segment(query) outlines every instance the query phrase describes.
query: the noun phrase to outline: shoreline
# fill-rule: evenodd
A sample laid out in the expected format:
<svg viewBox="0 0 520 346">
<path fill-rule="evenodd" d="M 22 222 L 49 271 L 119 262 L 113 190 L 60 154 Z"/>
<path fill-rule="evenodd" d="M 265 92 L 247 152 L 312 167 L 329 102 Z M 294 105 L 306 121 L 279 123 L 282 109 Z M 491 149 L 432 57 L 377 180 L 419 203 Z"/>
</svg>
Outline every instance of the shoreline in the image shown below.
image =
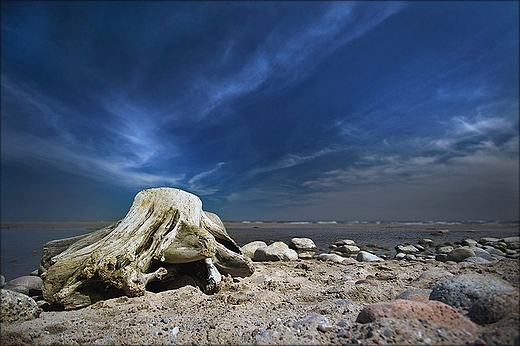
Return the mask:
<svg viewBox="0 0 520 346">
<path fill-rule="evenodd" d="M 473 227 L 479 228 L 500 227 L 516 227 L 520 229 L 520 221 L 513 221 L 506 220 L 502 221 L 359 221 L 334 221 L 330 222 L 320 221 L 304 221 L 300 222 L 294 221 L 223 221 L 226 228 L 230 227 L 235 228 L 275 228 L 284 227 L 286 228 L 327 227 L 363 228 L 367 227 L 382 228 L 424 229 L 431 230 L 447 228 L 459 229 Z M 8 229 L 15 228 L 55 229 L 78 228 L 101 228 L 106 227 L 118 221 L 118 220 L 113 221 L 12 221 L 4 221 L 0 222 L 0 228 L 4 228 Z"/>
</svg>

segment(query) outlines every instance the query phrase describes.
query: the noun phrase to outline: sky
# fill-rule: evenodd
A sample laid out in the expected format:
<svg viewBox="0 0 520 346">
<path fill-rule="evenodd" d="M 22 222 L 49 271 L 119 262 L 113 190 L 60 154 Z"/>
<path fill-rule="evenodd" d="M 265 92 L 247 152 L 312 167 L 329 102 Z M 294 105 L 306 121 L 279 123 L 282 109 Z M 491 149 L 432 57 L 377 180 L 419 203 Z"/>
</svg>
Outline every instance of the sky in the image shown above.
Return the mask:
<svg viewBox="0 0 520 346">
<path fill-rule="evenodd" d="M 264 2 L 1 2 L 1 221 L 111 221 L 123 218 L 139 190 L 155 187 L 175 187 L 194 193 L 202 199 L 204 209 L 218 214 L 223 220 L 308 221 L 519 220 L 519 5 L 518 1 L 410 2 Z"/>
</svg>

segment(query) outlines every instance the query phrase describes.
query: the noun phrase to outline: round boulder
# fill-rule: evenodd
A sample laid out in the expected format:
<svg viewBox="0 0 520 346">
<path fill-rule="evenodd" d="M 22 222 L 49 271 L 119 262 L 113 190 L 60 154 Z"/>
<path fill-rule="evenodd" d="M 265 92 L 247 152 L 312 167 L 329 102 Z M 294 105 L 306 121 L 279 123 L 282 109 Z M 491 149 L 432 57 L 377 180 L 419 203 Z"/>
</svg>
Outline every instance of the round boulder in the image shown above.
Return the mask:
<svg viewBox="0 0 520 346">
<path fill-rule="evenodd" d="M 473 250 L 463 247 L 458 248 L 454 249 L 447 254 L 447 261 L 453 261 L 458 263 L 469 257 L 474 257 L 476 256 Z"/>
<path fill-rule="evenodd" d="M 308 238 L 292 238 L 290 243 L 289 246 L 291 249 L 295 250 L 299 253 L 300 252 L 306 252 L 316 250 L 317 248 L 315 244 L 312 239 Z"/>
<path fill-rule="evenodd" d="M 430 296 L 430 300 L 437 300 L 456 308 L 461 308 L 466 310 L 471 308 L 475 301 L 490 294 L 497 294 L 501 292 L 506 292 L 513 291 L 516 289 L 504 280 L 490 275 L 477 274 L 473 273 L 467 273 L 444 281 L 435 285 Z"/>
<path fill-rule="evenodd" d="M 246 256 L 252 259 L 254 256 L 255 251 L 260 247 L 267 247 L 267 245 L 265 242 L 261 241 L 254 241 L 247 244 L 242 247 L 241 248 L 242 253 Z"/>
<path fill-rule="evenodd" d="M 20 322 L 34 319 L 38 317 L 41 311 L 36 302 L 31 298 L 26 295 L 14 291 L 3 289 L 1 289 L 0 312 L 0 318 L 2 323 L 9 323 Z"/>
<path fill-rule="evenodd" d="M 18 290 L 14 288 L 22 288 L 31 291 L 41 291 L 43 286 L 43 281 L 40 277 L 36 276 L 22 276 L 9 281 L 4 287 L 6 289 Z"/>
<path fill-rule="evenodd" d="M 268 246 L 262 247 L 257 248 L 254 254 L 253 261 L 289 261 L 298 259 L 298 255 L 297 252 L 289 248 L 288 245 L 283 242 L 279 241 L 273 243 Z"/>
</svg>

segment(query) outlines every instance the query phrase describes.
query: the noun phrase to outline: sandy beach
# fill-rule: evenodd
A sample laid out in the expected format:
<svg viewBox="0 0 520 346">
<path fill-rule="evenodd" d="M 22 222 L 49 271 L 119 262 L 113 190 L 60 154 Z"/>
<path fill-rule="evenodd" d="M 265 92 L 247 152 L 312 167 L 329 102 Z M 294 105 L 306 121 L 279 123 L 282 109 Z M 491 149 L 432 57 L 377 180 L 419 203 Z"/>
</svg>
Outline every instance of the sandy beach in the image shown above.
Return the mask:
<svg viewBox="0 0 520 346">
<path fill-rule="evenodd" d="M 55 344 L 68 345 L 78 344 L 125 345 L 181 344 L 185 345 L 246 344 L 431 344 L 477 344 L 481 345 L 512 344 L 518 334 L 519 313 L 518 306 L 506 318 L 495 324 L 479 325 L 477 335 L 470 335 L 460 330 L 443 326 L 424 324 L 414 320 L 384 319 L 366 324 L 356 323 L 356 317 L 366 304 L 392 300 L 401 293 L 412 288 L 431 289 L 436 282 L 447 276 L 471 272 L 494 275 L 507 281 L 519 291 L 519 269 L 517 261 L 502 261 L 487 265 L 469 266 L 436 262 L 424 263 L 408 263 L 393 261 L 377 263 L 332 263 L 313 260 L 300 260 L 292 262 L 273 262 L 255 263 L 256 272 L 250 277 L 241 279 L 225 278 L 223 287 L 219 293 L 209 296 L 190 285 L 162 292 L 146 292 L 145 296 L 134 298 L 122 297 L 99 302 L 91 306 L 74 311 L 43 311 L 38 319 L 2 326 L 2 345 L 22 344 L 41 345 Z M 317 330 L 315 316 L 325 316 L 330 326 L 323 331 Z"/>
</svg>

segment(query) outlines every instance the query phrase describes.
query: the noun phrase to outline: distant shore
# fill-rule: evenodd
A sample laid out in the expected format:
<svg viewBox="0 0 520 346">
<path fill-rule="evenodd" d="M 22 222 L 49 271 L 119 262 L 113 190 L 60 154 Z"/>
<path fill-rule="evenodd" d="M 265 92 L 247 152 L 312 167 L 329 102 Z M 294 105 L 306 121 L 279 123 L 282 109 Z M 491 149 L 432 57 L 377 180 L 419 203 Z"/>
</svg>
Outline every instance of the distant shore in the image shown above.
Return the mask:
<svg viewBox="0 0 520 346">
<path fill-rule="evenodd" d="M 225 227 L 242 228 L 278 228 L 281 226 L 295 228 L 301 227 L 332 226 L 351 228 L 356 228 L 368 226 L 374 227 L 410 229 L 416 228 L 423 229 L 439 229 L 443 228 L 456 229 L 467 229 L 473 226 L 477 228 L 501 227 L 505 226 L 510 227 L 520 227 L 520 221 L 473 221 L 451 222 L 434 222 L 430 221 L 426 222 L 390 221 L 364 222 L 366 221 L 329 222 L 319 221 L 311 222 L 305 221 L 301 222 L 289 221 L 224 221 Z M 30 221 L 0 222 L 0 228 L 22 228 L 45 229 L 87 228 L 101 228 L 106 227 L 116 222 L 116 221 L 48 221 Z"/>
</svg>

